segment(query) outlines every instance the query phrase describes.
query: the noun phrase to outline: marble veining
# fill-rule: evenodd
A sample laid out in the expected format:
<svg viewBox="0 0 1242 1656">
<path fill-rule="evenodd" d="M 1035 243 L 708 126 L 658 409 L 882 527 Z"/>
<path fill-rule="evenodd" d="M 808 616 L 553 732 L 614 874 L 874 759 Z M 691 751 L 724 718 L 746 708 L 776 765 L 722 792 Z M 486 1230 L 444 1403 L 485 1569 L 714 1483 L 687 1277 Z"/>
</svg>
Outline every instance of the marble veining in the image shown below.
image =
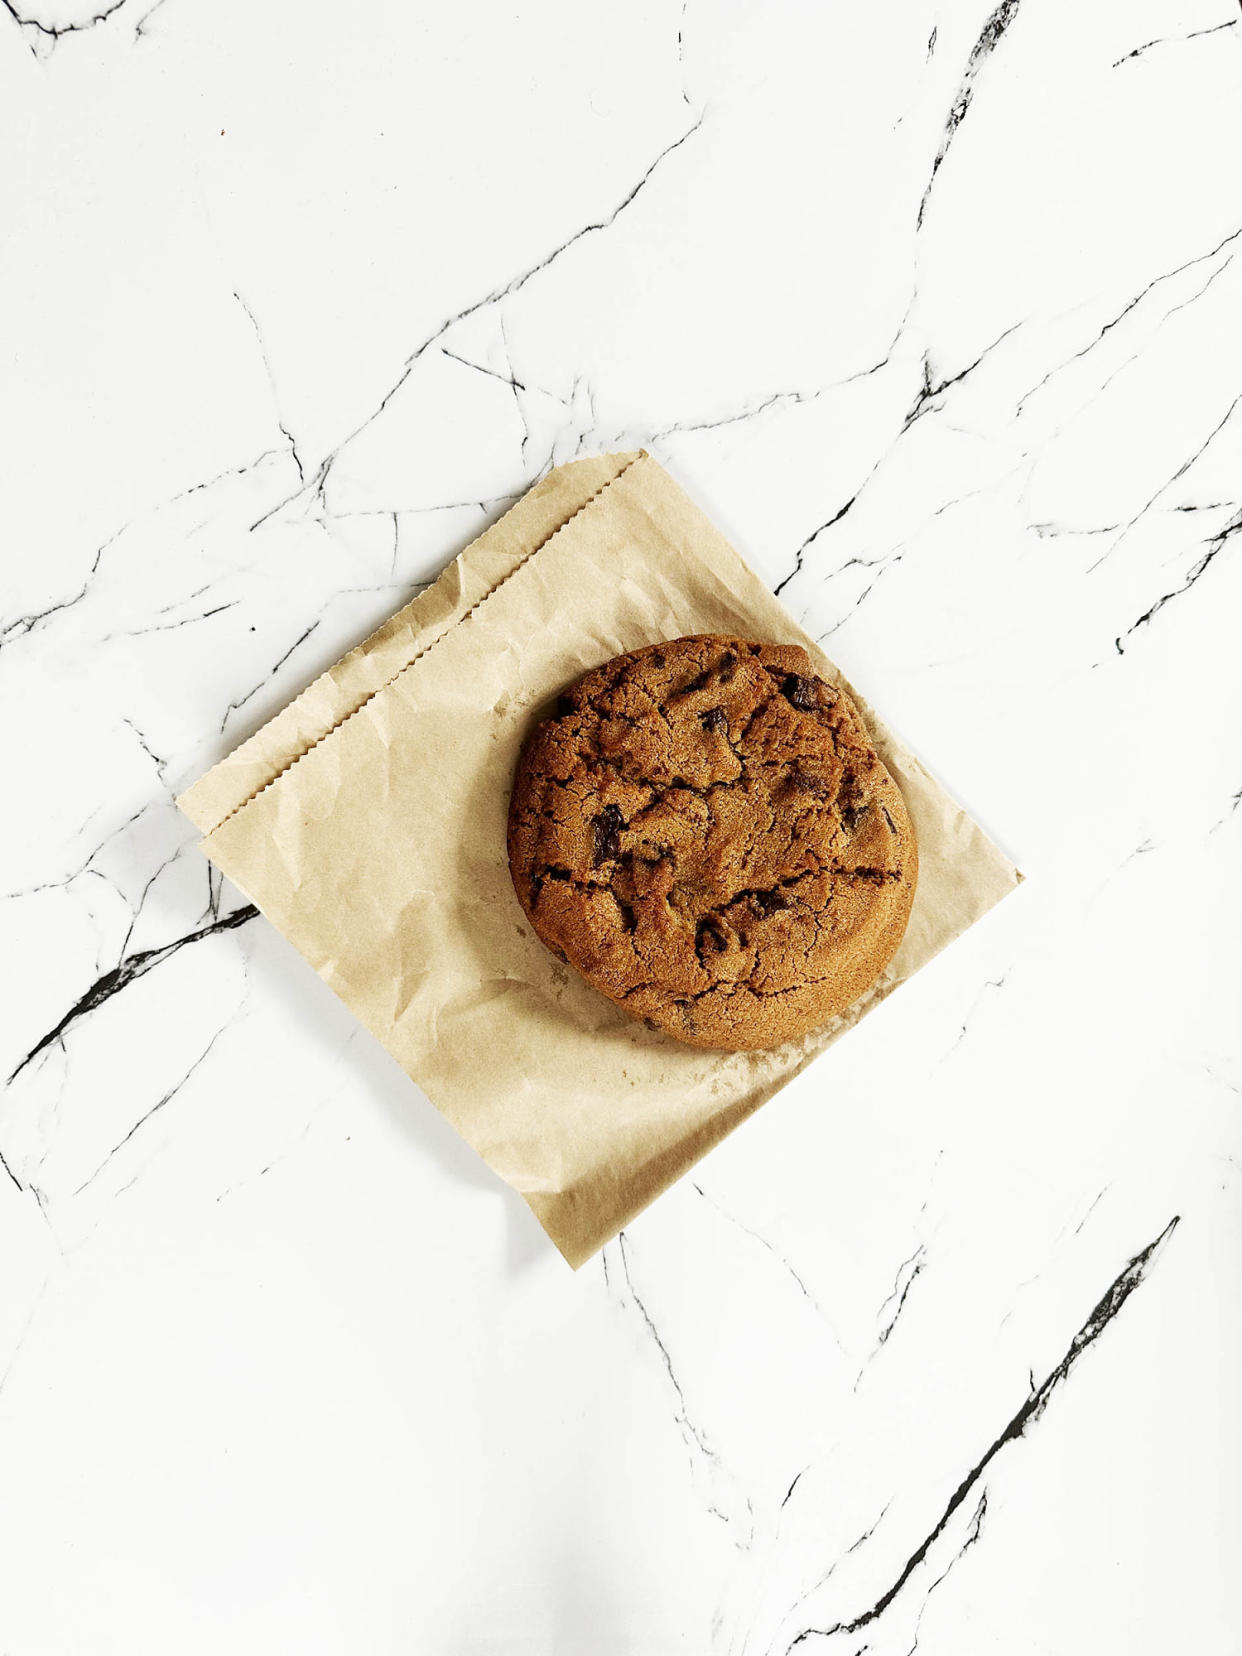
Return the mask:
<svg viewBox="0 0 1242 1656">
<path fill-rule="evenodd" d="M 3 188 L 0 671 L 9 808 L 0 827 L 4 981 L 0 1108 L 0 1651 L 488 1652 L 904 1656 L 1237 1650 L 1239 1130 L 1237 615 L 1242 519 L 1242 188 L 1242 11 L 1224 0 L 952 0 L 889 8 L 646 0 L 622 14 L 550 0 L 516 8 L 276 7 L 196 0 L 0 0 L 0 114 L 11 162 Z M 578 454 L 644 444 L 708 510 L 796 617 L 1027 870 L 1027 884 L 576 1273 L 252 906 L 207 866 L 173 797 L 410 596 L 549 468 Z"/>
</svg>

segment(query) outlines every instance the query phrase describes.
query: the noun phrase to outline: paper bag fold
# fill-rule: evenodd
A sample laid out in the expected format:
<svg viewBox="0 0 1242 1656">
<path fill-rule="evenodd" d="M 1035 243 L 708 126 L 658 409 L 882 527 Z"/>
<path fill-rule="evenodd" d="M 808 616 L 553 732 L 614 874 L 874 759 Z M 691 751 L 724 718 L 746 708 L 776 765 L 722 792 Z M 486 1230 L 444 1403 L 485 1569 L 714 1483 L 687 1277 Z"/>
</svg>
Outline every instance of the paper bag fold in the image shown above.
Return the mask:
<svg viewBox="0 0 1242 1656">
<path fill-rule="evenodd" d="M 447 568 L 441 578 L 187 792 L 179 802 L 204 833 L 203 849 L 302 953 L 492 1168 L 524 1197 L 569 1263 L 578 1265 L 795 1073 L 1017 884 L 1018 871 L 881 722 L 697 508 L 647 454 L 619 454 L 577 462 L 553 472 Z M 804 645 L 824 675 L 855 697 L 905 798 L 920 841 L 920 881 L 907 935 L 892 963 L 863 1001 L 810 1036 L 767 1053 L 710 1053 L 682 1046 L 635 1023 L 552 956 L 532 933 L 510 884 L 504 840 L 510 785 L 521 743 L 533 719 L 567 683 L 614 653 L 698 631 Z"/>
</svg>

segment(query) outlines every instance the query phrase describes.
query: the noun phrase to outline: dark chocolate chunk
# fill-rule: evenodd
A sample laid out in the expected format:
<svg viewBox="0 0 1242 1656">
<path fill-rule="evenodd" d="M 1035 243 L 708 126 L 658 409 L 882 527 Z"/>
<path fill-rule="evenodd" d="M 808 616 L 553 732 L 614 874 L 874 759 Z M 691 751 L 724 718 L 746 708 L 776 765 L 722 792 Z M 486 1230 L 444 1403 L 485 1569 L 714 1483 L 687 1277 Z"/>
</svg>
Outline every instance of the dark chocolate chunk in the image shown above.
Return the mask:
<svg viewBox="0 0 1242 1656">
<path fill-rule="evenodd" d="M 792 672 L 786 676 L 783 686 L 783 693 L 795 708 L 802 711 L 814 710 L 817 705 L 815 690 L 818 680 Z"/>
<path fill-rule="evenodd" d="M 718 733 L 727 730 L 728 720 L 723 708 L 719 706 L 715 706 L 704 712 L 701 716 L 701 722 L 705 730 Z"/>
<path fill-rule="evenodd" d="M 594 840 L 594 864 L 597 868 L 606 861 L 618 859 L 621 853 L 619 831 L 625 825 L 620 809 L 611 803 L 593 820 Z"/>
</svg>

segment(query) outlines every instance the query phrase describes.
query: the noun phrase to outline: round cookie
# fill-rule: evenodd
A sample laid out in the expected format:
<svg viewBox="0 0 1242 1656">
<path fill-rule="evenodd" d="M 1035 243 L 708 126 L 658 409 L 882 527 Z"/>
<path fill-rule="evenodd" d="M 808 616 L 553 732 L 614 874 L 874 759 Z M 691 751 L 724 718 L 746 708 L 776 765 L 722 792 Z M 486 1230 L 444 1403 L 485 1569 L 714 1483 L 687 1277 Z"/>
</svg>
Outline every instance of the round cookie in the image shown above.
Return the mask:
<svg viewBox="0 0 1242 1656">
<path fill-rule="evenodd" d="M 811 1030 L 858 999 L 890 961 L 906 929 L 918 874 L 915 836 L 902 798 L 849 699 L 815 675 L 804 649 L 707 635 L 680 638 L 613 658 L 581 678 L 530 736 L 520 757 L 511 798 L 508 833 L 509 866 L 519 900 L 541 941 L 629 1015 L 695 1046 L 739 1050 L 768 1048 Z"/>
</svg>

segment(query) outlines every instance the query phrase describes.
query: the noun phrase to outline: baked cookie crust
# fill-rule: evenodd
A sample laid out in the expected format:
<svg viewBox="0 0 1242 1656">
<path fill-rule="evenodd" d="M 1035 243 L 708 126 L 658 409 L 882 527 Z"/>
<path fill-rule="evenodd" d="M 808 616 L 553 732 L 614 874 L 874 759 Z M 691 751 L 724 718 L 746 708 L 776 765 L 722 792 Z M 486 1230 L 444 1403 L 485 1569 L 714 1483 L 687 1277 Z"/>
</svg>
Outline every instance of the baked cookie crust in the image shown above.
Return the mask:
<svg viewBox="0 0 1242 1656">
<path fill-rule="evenodd" d="M 917 882 L 917 846 L 905 804 L 849 698 L 816 676 L 804 649 L 700 634 L 668 641 L 613 658 L 580 679 L 529 737 L 519 761 L 510 802 L 507 855 L 516 894 L 538 937 L 609 999 L 653 1028 L 695 1046 L 735 1050 L 770 1048 L 820 1025 L 856 1001 L 888 965 L 906 929 Z"/>
</svg>

